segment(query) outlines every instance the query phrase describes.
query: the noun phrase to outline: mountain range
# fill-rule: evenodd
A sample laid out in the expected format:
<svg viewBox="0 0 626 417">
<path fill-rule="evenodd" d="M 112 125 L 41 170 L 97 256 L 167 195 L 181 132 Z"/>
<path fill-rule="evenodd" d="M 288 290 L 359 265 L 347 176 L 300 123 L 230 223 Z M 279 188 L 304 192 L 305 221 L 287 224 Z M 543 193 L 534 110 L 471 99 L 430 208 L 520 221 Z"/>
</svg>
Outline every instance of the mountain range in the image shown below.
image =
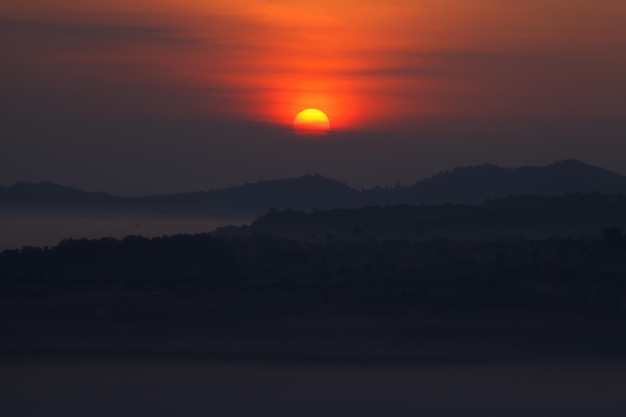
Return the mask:
<svg viewBox="0 0 626 417">
<path fill-rule="evenodd" d="M 406 187 L 390 187 L 358 190 L 338 181 L 318 175 L 306 175 L 301 177 L 257 182 L 223 189 L 185 193 L 136 197 L 125 197 L 99 192 L 87 192 L 49 182 L 19 182 L 14 185 L 0 188 L 0 208 L 12 210 L 46 210 L 109 212 L 134 212 L 191 215 L 233 215 L 256 216 L 264 213 L 273 208 L 306 210 L 396 205 L 403 204 L 417 205 L 454 204 L 481 204 L 488 200 L 521 195 L 536 195 L 549 196 L 579 193 L 626 194 L 626 177 L 602 168 L 589 165 L 577 160 L 566 160 L 543 166 L 528 166 L 516 168 L 505 168 L 493 165 L 485 165 L 456 168 L 438 173 Z"/>
</svg>

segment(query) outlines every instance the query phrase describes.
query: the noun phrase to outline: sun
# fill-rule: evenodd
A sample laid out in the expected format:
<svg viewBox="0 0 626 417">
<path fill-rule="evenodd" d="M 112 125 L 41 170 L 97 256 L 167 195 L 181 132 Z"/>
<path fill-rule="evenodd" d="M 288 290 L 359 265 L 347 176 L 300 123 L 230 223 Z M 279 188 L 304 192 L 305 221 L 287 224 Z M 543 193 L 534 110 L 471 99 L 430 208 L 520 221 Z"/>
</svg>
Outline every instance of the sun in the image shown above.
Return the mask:
<svg viewBox="0 0 626 417">
<path fill-rule="evenodd" d="M 330 123 L 326 114 L 320 110 L 312 108 L 308 108 L 299 112 L 296 116 L 293 122 L 294 131 L 300 136 L 323 136 L 327 134 L 330 128 Z"/>
</svg>

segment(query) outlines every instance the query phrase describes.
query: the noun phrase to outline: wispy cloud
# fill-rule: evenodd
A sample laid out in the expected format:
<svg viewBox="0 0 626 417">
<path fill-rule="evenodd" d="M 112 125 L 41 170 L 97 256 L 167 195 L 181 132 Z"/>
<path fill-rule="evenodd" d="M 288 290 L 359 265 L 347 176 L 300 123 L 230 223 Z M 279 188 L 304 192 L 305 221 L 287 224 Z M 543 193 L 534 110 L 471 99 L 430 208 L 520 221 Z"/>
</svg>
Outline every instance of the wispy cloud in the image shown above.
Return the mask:
<svg viewBox="0 0 626 417">
<path fill-rule="evenodd" d="M 186 43 L 199 41 L 197 38 L 175 27 L 152 25 L 133 25 L 114 23 L 95 23 L 85 22 L 32 19 L 5 18 L 0 20 L 0 33 L 7 35 L 20 35 L 74 39 L 95 42 L 109 41 L 113 42 L 128 41 L 180 42 Z"/>
</svg>

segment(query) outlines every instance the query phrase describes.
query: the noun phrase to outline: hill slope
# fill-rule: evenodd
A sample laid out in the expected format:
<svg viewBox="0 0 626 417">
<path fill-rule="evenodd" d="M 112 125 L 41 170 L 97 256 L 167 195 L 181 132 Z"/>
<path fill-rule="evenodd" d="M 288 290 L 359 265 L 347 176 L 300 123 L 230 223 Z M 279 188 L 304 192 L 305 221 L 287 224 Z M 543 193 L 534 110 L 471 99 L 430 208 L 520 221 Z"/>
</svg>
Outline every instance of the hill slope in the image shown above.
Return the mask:
<svg viewBox="0 0 626 417">
<path fill-rule="evenodd" d="M 626 193 L 626 177 L 601 168 L 585 164 L 576 160 L 565 160 L 541 167 L 529 166 L 512 169 L 491 165 L 457 168 L 450 171 L 441 172 L 427 179 L 419 181 L 402 191 L 404 203 L 442 203 L 479 204 L 489 199 L 520 195 L 538 194 L 547 196 L 564 194 L 597 192 L 610 194 Z"/>
</svg>

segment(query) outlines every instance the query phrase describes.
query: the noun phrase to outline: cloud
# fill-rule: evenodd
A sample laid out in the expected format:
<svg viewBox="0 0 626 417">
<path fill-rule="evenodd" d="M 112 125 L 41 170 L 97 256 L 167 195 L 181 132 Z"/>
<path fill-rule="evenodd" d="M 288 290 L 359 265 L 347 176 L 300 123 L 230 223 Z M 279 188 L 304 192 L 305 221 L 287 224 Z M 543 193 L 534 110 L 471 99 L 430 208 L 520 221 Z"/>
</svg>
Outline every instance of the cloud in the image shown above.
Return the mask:
<svg viewBox="0 0 626 417">
<path fill-rule="evenodd" d="M 376 50 L 356 52 L 355 54 L 367 57 L 372 61 L 387 63 L 365 68 L 355 68 L 336 72 L 337 75 L 371 77 L 405 77 L 414 78 L 451 77 L 457 75 L 470 67 L 478 66 L 511 65 L 519 65 L 525 63 L 534 63 L 556 59 L 545 54 L 535 54 L 503 52 L 441 50 L 437 51 L 416 51 L 411 49 L 397 50 Z"/>
<path fill-rule="evenodd" d="M 399 66 L 395 67 L 377 67 L 356 69 L 352 69 L 334 72 L 333 75 L 356 77 L 433 77 L 445 75 L 443 71 L 432 69 L 404 66 Z"/>
<path fill-rule="evenodd" d="M 113 23 L 96 23 L 47 20 L 7 18 L 0 20 L 0 32 L 5 36 L 27 35 L 25 36 L 64 38 L 68 40 L 78 40 L 92 42 L 148 41 L 161 42 L 194 43 L 198 39 L 174 27 L 154 25 L 133 25 Z"/>
</svg>

